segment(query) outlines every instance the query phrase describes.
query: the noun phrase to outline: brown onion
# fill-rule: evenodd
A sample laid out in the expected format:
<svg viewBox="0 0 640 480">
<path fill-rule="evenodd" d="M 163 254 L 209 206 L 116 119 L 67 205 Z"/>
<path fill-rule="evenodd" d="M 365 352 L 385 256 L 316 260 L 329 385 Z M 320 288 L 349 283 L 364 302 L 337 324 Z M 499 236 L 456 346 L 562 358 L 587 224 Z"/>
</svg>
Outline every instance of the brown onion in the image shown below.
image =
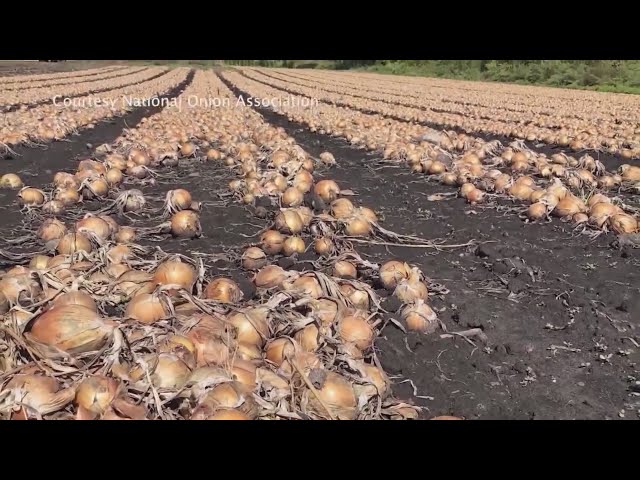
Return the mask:
<svg viewBox="0 0 640 480">
<path fill-rule="evenodd" d="M 230 279 L 221 277 L 212 280 L 207 286 L 204 292 L 204 297 L 208 299 L 217 301 L 223 303 L 238 303 L 243 297 L 243 293 L 237 283 Z"/>
</svg>

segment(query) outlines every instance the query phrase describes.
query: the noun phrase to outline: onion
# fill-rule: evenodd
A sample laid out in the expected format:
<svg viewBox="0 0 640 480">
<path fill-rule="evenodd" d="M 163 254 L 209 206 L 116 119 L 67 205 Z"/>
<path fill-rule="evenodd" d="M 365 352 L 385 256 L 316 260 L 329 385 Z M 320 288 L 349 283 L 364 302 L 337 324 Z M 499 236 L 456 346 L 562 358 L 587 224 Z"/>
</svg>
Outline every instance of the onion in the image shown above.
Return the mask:
<svg viewBox="0 0 640 480">
<path fill-rule="evenodd" d="M 304 227 L 308 227 L 311 223 L 312 220 L 314 216 L 312 210 L 305 206 L 298 206 L 295 211 L 299 214 L 301 220 Z"/>
<path fill-rule="evenodd" d="M 299 348 L 296 342 L 286 337 L 280 337 L 272 340 L 265 345 L 265 358 L 277 366 L 282 367 L 282 371 L 288 375 L 292 373 L 291 367 L 288 361 Z"/>
<path fill-rule="evenodd" d="M 625 213 L 620 214 L 616 214 L 609 218 L 609 225 L 613 231 L 619 234 L 623 234 L 636 233 L 638 230 L 638 223 L 637 219 L 630 215 Z"/>
<path fill-rule="evenodd" d="M 600 194 L 593 194 L 589 199 L 586 205 L 590 208 L 594 206 L 595 204 L 600 203 L 611 203 L 611 201 L 607 196 Z"/>
<path fill-rule="evenodd" d="M 367 236 L 372 232 L 372 227 L 370 223 L 367 219 L 363 217 L 357 216 L 358 217 L 353 217 L 347 221 L 345 231 L 347 235 L 357 237 Z"/>
<path fill-rule="evenodd" d="M 93 248 L 91 241 L 86 236 L 81 233 L 68 233 L 60 239 L 56 248 L 57 253 L 63 255 L 70 255 L 78 251 L 83 251 L 87 253 L 92 252 Z"/>
<path fill-rule="evenodd" d="M 106 179 L 109 185 L 113 186 L 117 186 L 122 182 L 124 178 L 121 170 L 115 168 L 111 168 L 106 174 Z"/>
<path fill-rule="evenodd" d="M 71 291 L 61 295 L 55 299 L 53 303 L 53 307 L 56 308 L 67 305 L 80 305 L 85 307 L 97 313 L 98 309 L 96 304 L 92 297 L 87 293 L 80 291 Z"/>
<path fill-rule="evenodd" d="M 50 260 L 50 257 L 43 255 L 37 255 L 33 257 L 32 258 L 29 264 L 29 267 L 34 270 L 43 270 L 47 269 L 49 260 Z"/>
<path fill-rule="evenodd" d="M 303 193 L 297 188 L 293 187 L 289 187 L 282 195 L 282 205 L 286 207 L 295 207 L 300 206 L 303 202 Z"/>
<path fill-rule="evenodd" d="M 76 231 L 81 234 L 89 233 L 94 235 L 101 240 L 107 240 L 112 234 L 111 228 L 107 222 L 101 218 L 96 216 L 87 216 L 76 223 Z"/>
<path fill-rule="evenodd" d="M 301 233 L 303 229 L 303 225 L 302 220 L 299 215 L 295 210 L 283 210 L 278 213 L 275 219 L 275 226 L 277 230 L 283 233 L 292 234 L 297 234 Z"/>
<path fill-rule="evenodd" d="M 374 211 L 371 209 L 367 207 L 362 207 L 357 210 L 357 214 L 367 219 L 370 223 L 374 224 L 378 223 L 378 219 Z"/>
<path fill-rule="evenodd" d="M 297 294 L 302 297 L 318 298 L 324 294 L 321 286 L 314 274 L 306 274 L 299 277 L 291 283 L 285 282 L 283 286 L 285 290 Z"/>
<path fill-rule="evenodd" d="M 204 297 L 208 299 L 217 301 L 223 303 L 238 303 L 243 297 L 243 293 L 239 286 L 232 280 L 224 277 L 220 277 L 212 280 L 207 286 L 204 292 Z"/>
<path fill-rule="evenodd" d="M 413 303 L 405 306 L 401 313 L 403 320 L 407 323 L 408 330 L 421 332 L 427 334 L 435 332 L 438 327 L 438 317 L 431 307 L 421 299 L 420 299 Z"/>
<path fill-rule="evenodd" d="M 221 153 L 217 150 L 213 148 L 208 150 L 206 156 L 208 160 L 219 160 L 222 158 Z"/>
<path fill-rule="evenodd" d="M 98 350 L 104 345 L 114 329 L 113 325 L 104 322 L 100 317 L 97 312 L 82 305 L 63 305 L 49 310 L 37 317 L 31 327 L 30 332 L 31 337 L 40 343 L 55 347 L 70 354 L 83 353 Z"/>
<path fill-rule="evenodd" d="M 189 264 L 180 260 L 180 258 L 176 257 L 163 262 L 156 270 L 152 279 L 157 285 L 178 285 L 189 292 L 192 291 L 197 279 L 197 274 L 194 268 Z"/>
<path fill-rule="evenodd" d="M 285 241 L 283 245 L 283 253 L 287 256 L 291 256 L 295 254 L 299 254 L 304 253 L 305 249 L 304 240 L 299 236 L 289 236 Z"/>
<path fill-rule="evenodd" d="M 309 192 L 313 184 L 313 178 L 311 174 L 306 170 L 300 170 L 294 178 L 293 182 L 293 186 L 297 189 L 304 194 L 305 193 Z"/>
<path fill-rule="evenodd" d="M 97 198 L 105 197 L 109 190 L 109 186 L 106 180 L 102 178 L 98 178 L 90 180 L 86 183 L 86 187 L 84 191 L 84 196 L 87 198 L 92 198 L 99 197 Z"/>
<path fill-rule="evenodd" d="M 535 220 L 543 218 L 547 215 L 547 205 L 541 202 L 537 202 L 530 205 L 527 211 L 527 217 L 532 220 Z"/>
<path fill-rule="evenodd" d="M 624 213 L 620 208 L 613 204 L 608 202 L 600 202 L 602 203 L 597 203 L 590 207 L 589 212 L 589 222 L 594 225 L 600 228 L 606 223 L 608 219 L 614 215 Z"/>
<path fill-rule="evenodd" d="M 4 188 L 17 189 L 23 187 L 23 183 L 19 176 L 15 174 L 5 174 L 0 177 L 0 188 Z"/>
<path fill-rule="evenodd" d="M 340 305 L 337 300 L 326 298 L 322 298 L 318 299 L 315 299 L 309 303 L 312 314 L 312 316 L 320 321 L 323 326 L 327 327 L 332 325 L 338 318 L 340 310 Z"/>
<path fill-rule="evenodd" d="M 464 183 L 460 188 L 460 196 L 464 198 L 466 198 L 468 194 L 472 191 L 476 189 L 476 187 L 471 183 Z"/>
<path fill-rule="evenodd" d="M 521 183 L 519 184 L 516 183 L 509 188 L 508 193 L 517 199 L 522 200 L 529 200 L 534 190 L 529 186 Z"/>
<path fill-rule="evenodd" d="M 305 391 L 304 396 L 308 409 L 313 413 L 323 418 L 327 418 L 328 415 L 339 420 L 354 420 L 357 415 L 357 402 L 353 387 L 344 377 L 336 373 L 329 371 L 323 371 L 317 376 L 321 377 L 322 382 L 315 382 L 315 394 L 309 390 Z"/>
<path fill-rule="evenodd" d="M 18 374 L 11 379 L 4 388 L 4 392 L 10 392 L 9 398 L 4 400 L 6 405 L 8 399 L 13 400 L 14 403 L 33 410 L 37 412 L 41 415 L 46 415 L 62 409 L 74 399 L 75 393 L 75 388 L 61 389 L 58 382 L 55 378 L 48 376 L 33 374 Z"/>
<path fill-rule="evenodd" d="M 297 332 L 294 337 L 302 349 L 307 352 L 316 352 L 319 347 L 319 328 L 314 324 L 312 323 Z"/>
<path fill-rule="evenodd" d="M 455 173 L 449 172 L 448 173 L 444 173 L 440 176 L 440 180 L 443 184 L 451 186 L 455 185 L 457 180 L 457 176 Z"/>
<path fill-rule="evenodd" d="M 320 180 L 314 187 L 314 191 L 321 199 L 327 203 L 333 202 L 338 196 L 340 192 L 340 189 L 336 182 L 332 180 Z"/>
<path fill-rule="evenodd" d="M 128 244 L 133 243 L 136 239 L 136 235 L 134 227 L 122 226 L 118 230 L 114 236 L 115 241 L 120 244 Z"/>
<path fill-rule="evenodd" d="M 494 189 L 497 193 L 501 193 L 505 191 L 511 184 L 512 183 L 512 179 L 509 175 L 505 174 L 502 174 L 496 178 L 494 182 Z"/>
<path fill-rule="evenodd" d="M 54 176 L 53 182 L 56 187 L 61 188 L 65 188 L 78 189 L 78 183 L 73 175 L 69 173 L 65 172 L 57 172 Z"/>
<path fill-rule="evenodd" d="M 354 307 L 364 310 L 369 310 L 369 296 L 367 292 L 363 290 L 355 288 L 353 285 L 346 283 L 341 285 L 340 286 L 340 290 L 350 301 Z"/>
<path fill-rule="evenodd" d="M 41 293 L 40 285 L 32 278 L 30 273 L 17 273 L 13 274 L 6 274 L 0 281 L 0 291 L 11 306 L 20 303 L 26 303 L 35 300 Z"/>
<path fill-rule="evenodd" d="M 206 418 L 206 420 L 210 420 L 229 421 L 234 420 L 238 421 L 245 420 L 250 420 L 250 418 L 244 413 L 237 409 L 230 409 L 223 408 L 216 410 L 213 414 Z"/>
<path fill-rule="evenodd" d="M 268 317 L 268 309 L 264 307 L 254 307 L 235 312 L 228 316 L 228 321 L 236 328 L 237 334 L 237 341 L 240 343 L 262 346 L 265 340 L 269 336 Z"/>
<path fill-rule="evenodd" d="M 430 419 L 430 420 L 443 421 L 448 421 L 463 420 L 462 418 L 453 416 L 444 415 L 442 416 L 437 416 Z"/>
<path fill-rule="evenodd" d="M 334 217 L 338 219 L 342 219 L 350 217 L 354 212 L 355 208 L 350 200 L 346 198 L 340 198 L 335 200 L 331 204 L 331 212 Z"/>
<path fill-rule="evenodd" d="M 75 403 L 80 407 L 94 414 L 100 415 L 104 414 L 119 393 L 120 387 L 120 383 L 115 379 L 102 376 L 91 376 L 82 381 L 76 390 L 75 399 Z"/>
<path fill-rule="evenodd" d="M 166 199 L 166 203 L 174 210 L 184 210 L 189 209 L 191 205 L 193 200 L 191 194 L 187 190 L 181 189 L 177 189 L 175 190 L 171 190 L 167 192 Z"/>
<path fill-rule="evenodd" d="M 261 239 L 261 244 L 262 248 L 267 254 L 272 255 L 280 253 L 282 250 L 285 238 L 281 233 L 275 230 L 268 230 L 262 234 Z"/>
<path fill-rule="evenodd" d="M 251 270 L 257 270 L 263 267 L 267 264 L 267 257 L 264 251 L 257 247 L 250 247 L 243 253 L 242 258 L 242 265 L 244 269 Z"/>
<path fill-rule="evenodd" d="M 552 213 L 559 217 L 563 217 L 572 216 L 577 213 L 586 212 L 587 210 L 584 204 L 580 200 L 575 197 L 571 196 L 567 196 L 558 202 L 556 207 Z"/>
<path fill-rule="evenodd" d="M 177 355 L 169 353 L 160 353 L 157 357 L 157 361 L 147 363 L 156 363 L 154 367 L 150 369 L 152 383 L 156 388 L 173 390 L 180 389 L 190 379 L 191 371 L 184 361 L 181 360 Z M 136 367 L 130 375 L 134 378 L 141 378 L 146 380 L 146 376 L 140 367 Z"/>
<path fill-rule="evenodd" d="M 45 242 L 61 239 L 67 232 L 66 226 L 60 221 L 56 219 L 46 219 L 43 223 L 39 229 L 37 233 L 38 238 L 39 238 Z"/>
<path fill-rule="evenodd" d="M 474 204 L 481 202 L 484 196 L 484 192 L 476 188 L 475 188 L 468 192 L 467 193 L 465 197 L 469 203 Z"/>
<path fill-rule="evenodd" d="M 47 202 L 42 205 L 42 212 L 49 214 L 57 215 L 61 214 L 64 210 L 64 206 L 61 202 L 56 200 L 51 201 Z"/>
<path fill-rule="evenodd" d="M 30 187 L 23 187 L 18 194 L 18 196 L 22 204 L 30 206 L 38 205 L 42 205 L 45 200 L 44 192 L 38 189 Z"/>
<path fill-rule="evenodd" d="M 400 281 L 409 277 L 410 269 L 409 265 L 407 263 L 395 260 L 391 260 L 386 262 L 380 267 L 379 274 L 382 285 L 389 291 L 394 291 Z"/>
<path fill-rule="evenodd" d="M 245 387 L 247 387 L 251 390 L 255 389 L 256 385 L 256 365 L 251 362 L 239 359 L 235 359 L 235 360 L 232 366 L 231 371 L 237 381 Z"/>
<path fill-rule="evenodd" d="M 180 153 L 185 157 L 187 157 L 191 155 L 195 152 L 196 148 L 194 144 L 190 142 L 185 142 L 180 145 Z"/>
<path fill-rule="evenodd" d="M 330 256 L 335 251 L 335 247 L 331 239 L 327 237 L 322 237 L 315 240 L 314 245 L 314 249 L 317 254 L 324 256 Z"/>
<path fill-rule="evenodd" d="M 77 190 L 73 188 L 64 188 L 66 189 L 57 190 L 55 196 L 55 200 L 60 202 L 65 206 L 71 206 L 77 204 L 80 200 L 80 196 Z"/>
<path fill-rule="evenodd" d="M 209 365 L 225 365 L 229 360 L 231 356 L 231 351 L 229 347 L 226 343 L 228 335 L 224 325 L 216 320 L 212 317 L 207 317 L 207 320 L 202 321 L 188 333 L 188 339 L 193 344 L 194 348 L 193 352 L 196 356 L 196 363 L 198 366 Z"/>
<path fill-rule="evenodd" d="M 260 288 L 270 289 L 276 287 L 280 287 L 284 281 L 290 277 L 289 273 L 277 265 L 268 265 L 260 270 L 256 275 L 254 281 L 257 287 Z"/>
<path fill-rule="evenodd" d="M 145 293 L 134 296 L 127 305 L 125 312 L 125 316 L 146 324 L 151 324 L 161 320 L 167 318 L 169 314 L 164 302 L 162 298 L 155 294 L 151 293 Z"/>
<path fill-rule="evenodd" d="M 192 238 L 199 236 L 201 232 L 201 227 L 199 217 L 197 213 L 191 210 L 183 210 L 174 214 L 171 218 L 171 231 L 174 236 Z"/>
<path fill-rule="evenodd" d="M 412 303 L 420 299 L 427 301 L 428 295 L 428 290 L 426 284 L 420 280 L 420 273 L 417 267 L 413 267 L 410 271 L 408 278 L 400 281 L 394 291 L 394 294 L 398 299 L 404 303 Z"/>
<path fill-rule="evenodd" d="M 580 224 L 588 222 L 589 218 L 587 214 L 583 213 L 577 213 L 573 215 L 572 220 L 575 224 Z"/>
<path fill-rule="evenodd" d="M 357 272 L 356 267 L 352 263 L 347 261 L 340 260 L 334 263 L 333 270 L 333 275 L 341 278 L 350 279 L 355 279 L 357 276 Z"/>
<path fill-rule="evenodd" d="M 374 332 L 373 328 L 363 316 L 357 314 L 346 316 L 338 322 L 338 332 L 341 339 L 348 343 L 352 343 L 361 350 L 364 350 L 371 346 L 374 336 Z"/>
</svg>

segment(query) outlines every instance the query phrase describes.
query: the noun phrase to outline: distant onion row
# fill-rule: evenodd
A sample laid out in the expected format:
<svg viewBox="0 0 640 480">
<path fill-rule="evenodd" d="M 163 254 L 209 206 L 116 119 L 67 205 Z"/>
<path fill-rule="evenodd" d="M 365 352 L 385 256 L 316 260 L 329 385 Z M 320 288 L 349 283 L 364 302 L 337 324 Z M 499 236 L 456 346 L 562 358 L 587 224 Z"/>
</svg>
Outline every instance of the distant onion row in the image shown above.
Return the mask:
<svg viewBox="0 0 640 480">
<path fill-rule="evenodd" d="M 550 214 L 561 217 L 570 217 L 577 223 L 584 223 L 597 228 L 608 228 L 618 233 L 635 233 L 638 229 L 638 219 L 632 214 L 626 212 L 602 192 L 624 185 L 637 188 L 640 184 L 640 167 L 625 164 L 615 173 L 606 172 L 605 166 L 587 154 L 578 159 L 563 154 L 555 154 L 551 157 L 533 152 L 517 142 L 512 146 L 505 147 L 495 140 L 490 142 L 460 134 L 448 135 L 423 127 L 320 103 L 314 110 L 282 107 L 275 105 L 276 110 L 292 119 L 308 125 L 312 131 L 344 137 L 354 145 L 381 152 L 386 160 L 406 163 L 413 172 L 437 176 L 442 184 L 461 187 L 460 194 L 471 203 L 483 202 L 486 192 L 506 194 L 515 199 L 532 203 L 526 215 L 532 220 L 543 218 Z M 256 97 L 272 98 L 284 93 L 244 78 L 235 72 L 224 72 L 223 76 Z M 587 207 L 595 206 L 594 198 L 612 206 L 596 206 L 595 219 Z M 579 198 L 574 192 L 585 190 L 589 193 L 587 198 Z M 600 211 L 606 208 L 607 214 L 603 217 Z"/>
</svg>

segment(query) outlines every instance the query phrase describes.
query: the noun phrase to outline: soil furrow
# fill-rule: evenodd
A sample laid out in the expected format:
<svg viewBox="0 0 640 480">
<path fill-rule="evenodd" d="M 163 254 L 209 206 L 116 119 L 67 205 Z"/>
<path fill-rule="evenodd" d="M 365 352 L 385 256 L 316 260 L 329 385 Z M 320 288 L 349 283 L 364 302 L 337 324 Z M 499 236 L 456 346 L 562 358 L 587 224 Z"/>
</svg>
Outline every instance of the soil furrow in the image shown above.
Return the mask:
<svg viewBox="0 0 640 480">
<path fill-rule="evenodd" d="M 429 201 L 428 196 L 448 190 L 402 168 L 388 166 L 377 155 L 352 148 L 340 139 L 315 134 L 269 110 L 259 110 L 271 124 L 283 127 L 304 149 L 316 156 L 327 149 L 335 155 L 338 165 L 329 175 L 345 188 L 353 189 L 358 195 L 354 200 L 381 213 L 385 228 L 401 233 L 443 239 L 456 245 L 475 239 L 483 243 L 477 248 L 437 252 L 432 250 L 362 244 L 355 247 L 378 262 L 397 257 L 418 265 L 425 274 L 451 291 L 432 302 L 448 331 L 482 330 L 489 340 L 486 344 L 472 336 L 473 346 L 462 338 L 440 338 L 441 331 L 431 336 L 405 335 L 390 322 L 376 343 L 384 369 L 414 383 L 418 395 L 433 398 L 416 400 L 429 409 L 430 415 L 447 414 L 486 419 L 589 419 L 618 418 L 625 405 L 633 403 L 629 390 L 631 378 L 637 377 L 638 350 L 630 339 L 638 341 L 637 329 L 640 316 L 640 283 L 638 250 L 614 250 L 605 235 L 588 244 L 582 236 L 572 236 L 571 226 L 557 221 L 550 224 L 526 224 L 510 213 L 501 217 L 494 209 L 467 205 L 462 199 L 447 197 L 440 201 Z M 415 393 L 409 382 L 395 384 L 396 395 L 407 397 Z"/>
</svg>

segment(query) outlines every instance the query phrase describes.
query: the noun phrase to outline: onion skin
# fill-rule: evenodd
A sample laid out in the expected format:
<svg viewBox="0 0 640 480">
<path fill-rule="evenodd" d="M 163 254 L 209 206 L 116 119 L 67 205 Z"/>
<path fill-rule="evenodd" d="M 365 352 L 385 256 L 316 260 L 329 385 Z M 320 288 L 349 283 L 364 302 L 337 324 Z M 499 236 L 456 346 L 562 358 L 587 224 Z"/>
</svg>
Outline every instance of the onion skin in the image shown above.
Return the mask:
<svg viewBox="0 0 640 480">
<path fill-rule="evenodd" d="M 177 259 L 163 262 L 156 270 L 152 279 L 157 285 L 178 285 L 189 292 L 192 291 L 197 279 L 197 275 L 194 267 Z"/>
<path fill-rule="evenodd" d="M 329 419 L 328 415 L 339 420 L 354 420 L 357 416 L 357 403 L 354 390 L 350 383 L 342 376 L 333 372 L 326 372 L 326 376 L 323 380 L 322 385 L 314 384 L 316 394 L 307 389 L 304 393 L 304 398 L 310 411 L 320 417 Z"/>
<path fill-rule="evenodd" d="M 205 298 L 223 303 L 238 303 L 243 297 L 243 293 L 239 286 L 234 281 L 223 277 L 212 280 L 206 287 L 204 294 Z"/>
<path fill-rule="evenodd" d="M 33 339 L 42 344 L 53 346 L 70 354 L 83 353 L 100 349 L 106 342 L 115 327 L 104 322 L 95 311 L 80 305 L 64 305 L 47 311 L 35 319 L 31 327 L 30 334 Z"/>
<path fill-rule="evenodd" d="M 134 296 L 127 305 L 125 316 L 146 324 L 151 324 L 161 320 L 167 317 L 167 312 L 161 298 L 159 296 L 152 294 L 146 293 Z"/>
</svg>

